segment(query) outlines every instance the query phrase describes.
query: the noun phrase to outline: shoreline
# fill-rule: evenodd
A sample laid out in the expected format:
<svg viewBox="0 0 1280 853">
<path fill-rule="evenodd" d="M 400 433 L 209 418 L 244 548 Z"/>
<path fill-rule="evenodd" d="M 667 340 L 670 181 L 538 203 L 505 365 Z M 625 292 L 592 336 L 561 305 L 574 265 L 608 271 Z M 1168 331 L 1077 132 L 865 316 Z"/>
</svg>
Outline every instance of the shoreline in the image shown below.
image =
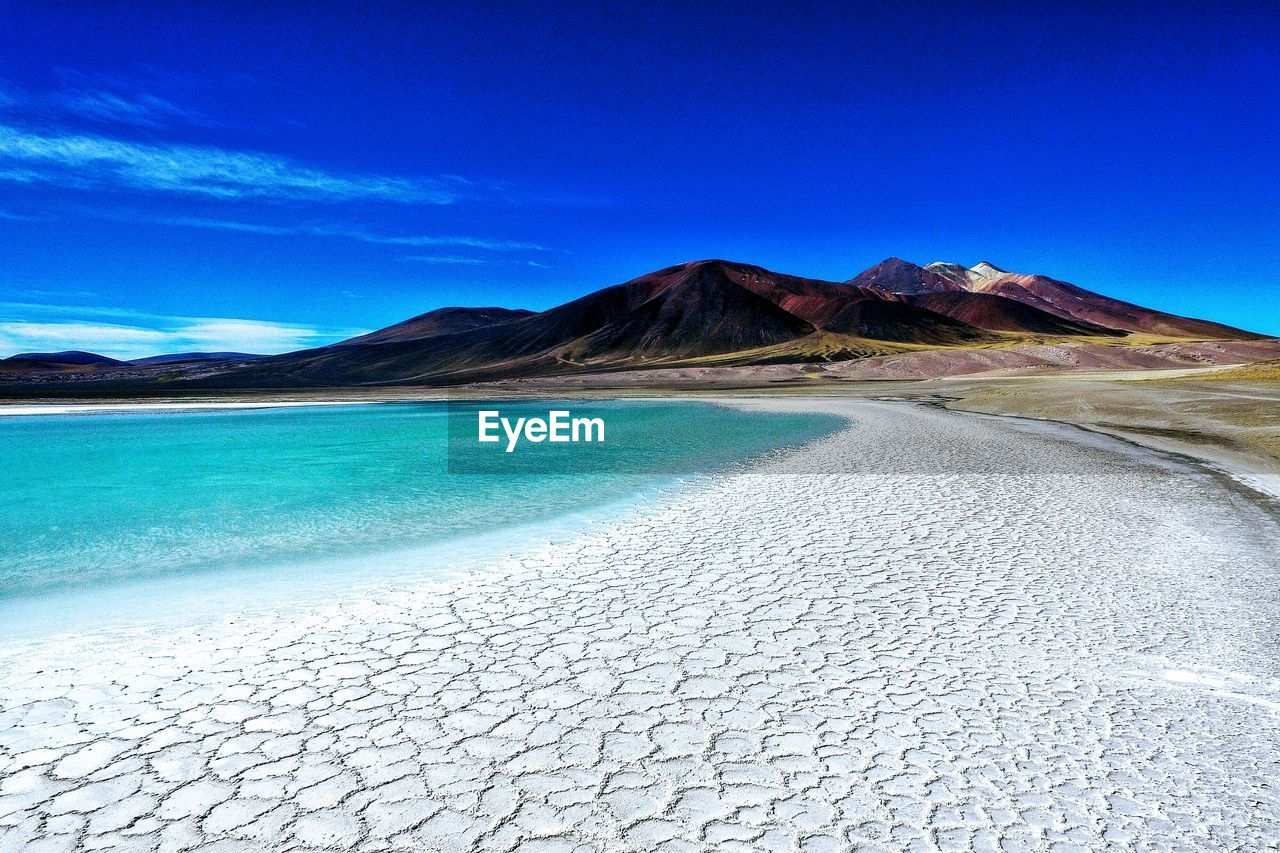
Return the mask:
<svg viewBox="0 0 1280 853">
<path fill-rule="evenodd" d="M 1264 509 L 1280 518 L 1280 475 L 1271 473 L 1236 454 L 1213 453 L 1210 445 L 1189 442 L 1155 441 L 1139 432 L 1116 428 L 1105 428 L 1052 418 L 1006 413 L 991 413 L 974 409 L 952 408 L 947 403 L 937 403 L 938 407 L 955 413 L 1056 425 L 1107 438 L 1202 469 L 1222 479 L 1248 495 Z"/>
<path fill-rule="evenodd" d="M 333 595 L 342 598 L 377 594 L 381 590 L 420 583 L 429 584 L 465 571 L 484 570 L 507 561 L 554 548 L 595 529 L 643 513 L 670 497 L 697 488 L 700 482 L 795 447 L 783 446 L 752 453 L 709 470 L 693 469 L 684 473 L 644 475 L 627 491 L 602 502 L 570 509 L 534 522 L 529 521 L 412 544 L 388 542 L 377 551 L 347 556 L 297 556 L 259 565 L 238 562 L 155 575 L 134 575 L 71 586 L 25 590 L 0 600 L 0 641 L 97 630 L 107 626 L 122 629 L 219 618 L 227 614 L 314 605 Z M 142 406 L 125 410 L 109 405 L 100 408 L 122 414 L 178 413 L 169 407 Z M 289 407 L 347 404 L 344 400 L 278 404 Z M 274 407 L 275 403 L 216 406 L 220 409 L 256 409 Z M 183 615 L 162 615 L 162 602 Z M 215 406 L 191 406 L 185 408 L 206 411 Z M 84 411 L 46 413 L 77 416 Z M 721 402 L 690 399 L 682 402 Z"/>
<path fill-rule="evenodd" d="M 0 655 L 8 644 L 68 636 L 168 629 L 275 611 L 305 610 L 337 601 L 375 596 L 384 590 L 441 583 L 472 572 L 482 572 L 562 545 L 597 528 L 632 516 L 665 494 L 682 488 L 682 483 L 655 484 L 627 496 L 532 523 L 507 526 L 426 543 L 391 548 L 362 556 L 302 558 L 259 566 L 232 565 L 208 569 L 194 569 L 166 575 L 130 577 L 72 587 L 26 591 L 0 600 Z"/>
<path fill-rule="evenodd" d="M 827 400 L 903 399 L 956 412 L 1054 423 L 1108 436 L 1141 447 L 1186 458 L 1230 478 L 1280 507 L 1280 460 L 1267 460 L 1230 445 L 1232 439 L 1208 426 L 1202 437 L 1159 435 L 1134 425 L 1093 423 L 1085 419 L 1035 414 L 1016 404 L 996 408 L 973 400 L 989 389 L 1007 387 L 1008 383 L 1027 385 L 1046 382 L 1043 377 L 1003 377 L 997 381 L 951 380 L 881 380 L 842 388 L 838 386 L 734 389 L 659 388 L 595 389 L 552 388 L 531 390 L 488 387 L 465 387 L 457 389 L 419 389 L 392 391 L 388 389 L 346 389 L 354 398 L 322 391 L 319 396 L 296 399 L 307 392 L 266 392 L 262 394 L 232 395 L 220 400 L 191 400 L 34 403 L 0 400 L 0 418 L 79 414 L 146 413 L 363 405 L 410 402 L 446 402 L 451 399 L 567 400 L 580 399 L 628 399 L 642 401 L 692 400 L 733 405 L 734 400 Z M 1061 381 L 1089 383 L 1101 379 L 1140 386 L 1145 379 L 1129 372 L 1121 375 L 1075 376 Z M 823 408 L 801 409 L 788 405 L 784 410 L 823 413 Z"/>
</svg>

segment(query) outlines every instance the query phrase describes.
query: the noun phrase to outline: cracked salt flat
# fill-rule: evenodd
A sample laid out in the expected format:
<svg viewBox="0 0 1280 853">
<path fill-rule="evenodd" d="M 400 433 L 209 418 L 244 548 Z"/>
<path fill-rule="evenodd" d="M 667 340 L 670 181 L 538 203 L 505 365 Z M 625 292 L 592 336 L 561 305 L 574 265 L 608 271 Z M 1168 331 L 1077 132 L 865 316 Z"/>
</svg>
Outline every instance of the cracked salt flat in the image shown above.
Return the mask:
<svg viewBox="0 0 1280 853">
<path fill-rule="evenodd" d="M 436 850 L 1261 849 L 1280 838 L 1280 679 L 1276 659 L 1279 536 L 1274 522 L 1216 479 L 1103 440 L 1075 443 L 1048 429 L 886 403 L 834 402 L 858 423 L 781 460 L 720 478 L 588 536 L 438 584 L 396 588 L 276 613 L 249 613 L 180 630 L 151 626 L 9 643 L 0 651 L 0 848 L 7 850 Z"/>
</svg>

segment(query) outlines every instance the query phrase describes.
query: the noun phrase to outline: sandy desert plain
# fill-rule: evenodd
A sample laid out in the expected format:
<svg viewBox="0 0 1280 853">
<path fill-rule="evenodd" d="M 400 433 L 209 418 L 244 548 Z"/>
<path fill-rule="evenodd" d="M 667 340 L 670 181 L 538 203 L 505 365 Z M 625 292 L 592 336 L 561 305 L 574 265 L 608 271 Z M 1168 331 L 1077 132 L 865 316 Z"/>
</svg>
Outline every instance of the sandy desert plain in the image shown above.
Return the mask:
<svg viewBox="0 0 1280 853">
<path fill-rule="evenodd" d="M 394 583 L 290 606 L 4 642 L 0 661 L 0 848 L 10 850 L 906 850 L 1264 849 L 1280 836 L 1280 661 L 1276 660 L 1280 565 L 1280 388 L 1274 366 L 856 382 L 766 367 L 697 374 L 510 381 L 453 392 L 460 397 L 697 396 L 740 407 L 840 413 L 848 425 L 826 438 L 677 490 L 569 540 L 514 552 L 484 568 L 428 582 Z M 412 398 L 432 394 L 327 392 L 256 397 L 257 404 Z M 186 405 L 251 401 L 242 395 L 151 402 Z"/>
</svg>

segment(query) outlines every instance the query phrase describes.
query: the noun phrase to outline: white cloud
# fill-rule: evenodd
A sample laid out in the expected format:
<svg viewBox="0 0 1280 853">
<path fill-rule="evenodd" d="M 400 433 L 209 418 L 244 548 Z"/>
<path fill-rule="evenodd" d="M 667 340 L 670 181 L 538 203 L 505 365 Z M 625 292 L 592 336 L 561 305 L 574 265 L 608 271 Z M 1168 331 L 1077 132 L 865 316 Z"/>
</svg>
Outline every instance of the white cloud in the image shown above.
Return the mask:
<svg viewBox="0 0 1280 853">
<path fill-rule="evenodd" d="M 95 322 L 85 319 L 44 321 L 0 320 L 0 357 L 26 352 L 85 350 L 125 360 L 164 353 L 195 351 L 233 351 L 257 353 L 279 353 L 323 345 L 365 333 L 364 329 L 319 327 L 311 325 L 236 318 L 210 318 L 150 315 L 118 309 L 75 308 L 71 306 L 30 306 L 34 309 L 45 308 L 54 315 L 77 312 L 87 317 L 99 316 L 134 317 L 135 323 Z M 19 303 L 3 303 L 0 308 L 12 308 Z"/>
<path fill-rule="evenodd" d="M 157 343 L 162 342 L 167 337 L 160 331 L 121 325 L 74 322 L 58 323 L 10 322 L 0 324 L 0 333 L 13 340 L 43 341 L 60 340 L 74 340 L 76 345 L 61 348 L 89 348 L 102 345 Z"/>
<path fill-rule="evenodd" d="M 268 321 L 220 318 L 210 318 L 177 328 L 170 333 L 173 341 L 188 342 L 193 350 L 269 353 L 283 352 L 314 346 L 318 340 L 333 337 L 310 325 L 281 323 Z M 339 335 L 339 339 L 348 336 L 345 332 Z"/>
<path fill-rule="evenodd" d="M 456 200 L 461 185 L 457 180 L 408 178 L 376 175 L 343 175 L 303 166 L 283 157 L 259 152 L 232 151 L 208 146 L 139 143 L 86 134 L 42 134 L 0 124 L 0 179 L 34 182 L 77 188 L 120 188 L 228 199 L 335 201 L 383 201 L 418 204 L 450 204 Z"/>
<path fill-rule="evenodd" d="M 132 358 L 163 350 L 167 336 L 161 331 L 114 324 L 96 324 L 84 322 L 43 323 L 27 322 L 0 322 L 0 358 L 22 352 L 36 352 L 74 350 L 84 350 L 122 359 Z"/>
</svg>

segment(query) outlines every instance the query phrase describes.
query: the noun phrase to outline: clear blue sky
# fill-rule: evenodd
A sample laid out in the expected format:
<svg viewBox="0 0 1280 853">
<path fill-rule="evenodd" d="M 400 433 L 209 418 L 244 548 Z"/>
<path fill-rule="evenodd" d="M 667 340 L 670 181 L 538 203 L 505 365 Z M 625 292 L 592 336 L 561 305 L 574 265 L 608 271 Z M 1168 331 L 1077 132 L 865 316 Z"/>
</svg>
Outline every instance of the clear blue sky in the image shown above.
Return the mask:
<svg viewBox="0 0 1280 853">
<path fill-rule="evenodd" d="M 325 342 L 446 304 L 496 304 L 537 309 L 684 259 L 725 257 L 819 278 L 844 279 L 891 254 L 923 262 L 944 259 L 1048 274 L 1151 306 L 1280 334 L 1280 15 L 1262 5 L 1011 4 L 649 3 L 391 4 L 305 4 L 0 2 L 0 355 L 31 348 L 84 348 L 125 356 L 177 349 L 281 350 Z"/>
</svg>

